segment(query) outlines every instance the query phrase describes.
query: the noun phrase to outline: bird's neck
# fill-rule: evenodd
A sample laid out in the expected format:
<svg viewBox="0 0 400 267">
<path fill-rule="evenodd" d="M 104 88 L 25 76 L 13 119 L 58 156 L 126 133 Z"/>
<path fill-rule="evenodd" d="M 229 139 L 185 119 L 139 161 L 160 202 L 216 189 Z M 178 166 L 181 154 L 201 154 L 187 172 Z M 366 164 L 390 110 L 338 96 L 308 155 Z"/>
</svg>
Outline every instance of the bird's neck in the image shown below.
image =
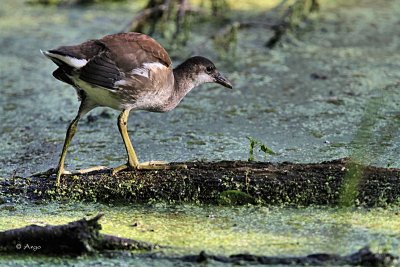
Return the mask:
<svg viewBox="0 0 400 267">
<path fill-rule="evenodd" d="M 189 69 L 185 68 L 184 63 L 175 68 L 173 71 L 174 79 L 174 87 L 173 91 L 169 100 L 170 106 L 168 107 L 168 111 L 176 107 L 188 92 L 190 92 L 194 87 L 198 85 L 199 84 L 196 84 L 190 71 L 190 67 Z"/>
<path fill-rule="evenodd" d="M 192 89 L 197 85 L 194 78 L 190 68 L 185 68 L 185 66 L 183 62 L 182 64 L 176 67 L 173 71 L 175 83 L 174 84 L 175 88 L 174 89 L 177 94 L 182 96 L 182 98 Z"/>
</svg>

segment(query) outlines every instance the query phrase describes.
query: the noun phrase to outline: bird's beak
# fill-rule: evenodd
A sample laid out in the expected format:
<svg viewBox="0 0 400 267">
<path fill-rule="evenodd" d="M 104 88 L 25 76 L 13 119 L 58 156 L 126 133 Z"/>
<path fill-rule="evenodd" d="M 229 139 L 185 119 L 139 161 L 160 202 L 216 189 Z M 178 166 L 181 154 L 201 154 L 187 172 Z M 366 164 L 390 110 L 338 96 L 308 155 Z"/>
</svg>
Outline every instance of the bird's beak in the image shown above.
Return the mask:
<svg viewBox="0 0 400 267">
<path fill-rule="evenodd" d="M 230 81 L 219 73 L 220 72 L 217 72 L 214 77 L 216 83 L 220 84 L 227 88 L 232 89 L 232 85 Z"/>
</svg>

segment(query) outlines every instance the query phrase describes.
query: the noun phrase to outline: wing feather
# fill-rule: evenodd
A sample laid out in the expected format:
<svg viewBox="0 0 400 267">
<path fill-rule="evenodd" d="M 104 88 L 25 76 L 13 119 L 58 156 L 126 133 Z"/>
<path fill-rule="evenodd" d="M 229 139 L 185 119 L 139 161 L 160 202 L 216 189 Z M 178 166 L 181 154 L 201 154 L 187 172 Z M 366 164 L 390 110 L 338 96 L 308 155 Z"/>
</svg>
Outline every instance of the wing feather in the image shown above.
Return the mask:
<svg viewBox="0 0 400 267">
<path fill-rule="evenodd" d="M 99 86 L 111 89 L 115 89 L 115 82 L 121 79 L 122 75 L 117 65 L 112 61 L 108 55 L 109 51 L 104 51 L 93 58 L 84 66 L 79 70 L 80 75 L 79 76 L 80 79 L 89 83 Z"/>
<path fill-rule="evenodd" d="M 87 60 L 87 63 L 79 68 L 67 64 L 67 62 L 61 62 L 56 57 L 54 60 L 59 66 L 59 68 L 65 72 L 66 76 L 72 76 L 72 73 L 77 73 L 79 78 L 84 81 L 93 85 L 112 89 L 116 89 L 123 83 L 124 79 L 128 79 L 132 81 L 137 81 L 142 87 L 147 78 L 143 76 L 132 79 L 131 75 L 137 75 L 133 70 L 142 68 L 149 63 L 160 63 L 168 68 L 172 68 L 172 63 L 168 54 L 162 46 L 152 38 L 146 35 L 139 33 L 120 33 L 118 34 L 108 35 L 100 39 L 87 41 L 79 45 L 71 46 L 62 46 L 49 52 L 54 54 L 79 60 Z M 64 78 L 60 72 L 57 77 L 65 82 L 70 83 L 71 81 Z M 135 86 L 135 84 L 130 83 L 130 86 Z"/>
</svg>

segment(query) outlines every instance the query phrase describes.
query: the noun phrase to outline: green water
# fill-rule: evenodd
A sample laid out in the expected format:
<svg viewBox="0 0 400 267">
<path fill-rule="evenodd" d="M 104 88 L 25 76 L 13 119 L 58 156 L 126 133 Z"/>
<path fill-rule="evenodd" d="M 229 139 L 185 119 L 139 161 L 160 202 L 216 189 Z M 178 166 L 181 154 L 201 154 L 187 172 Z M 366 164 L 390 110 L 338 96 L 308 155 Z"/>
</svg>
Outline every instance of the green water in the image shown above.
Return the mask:
<svg viewBox="0 0 400 267">
<path fill-rule="evenodd" d="M 261 27 L 244 28 L 238 32 L 236 50 L 229 52 L 217 48 L 211 39 L 210 25 L 201 21 L 192 20 L 192 33 L 187 47 L 176 49 L 165 39 L 155 36 L 167 49 L 176 65 L 190 55 L 202 55 L 211 58 L 217 66 L 234 84 L 234 90 L 228 90 L 215 85 L 205 85 L 192 91 L 175 110 L 164 114 L 132 112 L 129 122 L 130 134 L 140 161 L 159 160 L 171 161 L 208 160 L 246 160 L 249 155 L 249 136 L 261 141 L 278 154 L 266 158 L 271 161 L 318 162 L 352 155 L 355 143 L 361 143 L 371 163 L 383 166 L 399 167 L 399 77 L 400 48 L 398 20 L 400 9 L 396 1 L 385 0 L 383 5 L 372 1 L 334 1 L 322 1 L 322 12 L 313 16 L 319 22 L 312 27 L 303 29 L 299 35 L 287 34 L 282 45 L 272 50 L 266 49 L 264 44 L 273 33 Z M 6 177 L 13 174 L 24 176 L 54 167 L 57 163 L 68 123 L 75 117 L 79 104 L 73 88 L 54 79 L 51 74 L 56 66 L 40 54 L 40 49 L 51 49 L 60 45 L 73 44 L 112 33 L 119 32 L 145 3 L 145 1 L 131 1 L 121 4 L 78 7 L 29 5 L 24 0 L 4 0 L 0 6 L 0 81 L 1 85 L 0 110 L 0 175 Z M 118 112 L 108 109 L 99 108 L 90 113 L 94 119 L 83 118 L 68 152 L 66 163 L 67 169 L 72 170 L 98 165 L 117 166 L 126 161 L 125 151 L 116 124 Z M 260 21 L 272 2 L 259 0 L 258 6 L 265 3 L 265 9 L 249 10 L 247 5 L 235 5 L 231 15 L 235 21 Z M 379 99 L 372 115 L 375 126 L 367 128 L 371 133 L 357 142 L 353 141 L 371 99 Z M 255 160 L 265 160 L 261 152 L 256 151 Z M 312 78 L 314 74 L 325 76 L 326 80 Z"/>
<path fill-rule="evenodd" d="M 209 253 L 228 255 L 238 253 L 250 253 L 262 255 L 303 255 L 321 252 L 344 254 L 354 252 L 364 246 L 369 245 L 373 251 L 400 254 L 400 209 L 396 207 L 384 209 L 342 209 L 321 207 L 295 208 L 261 207 L 256 206 L 232 207 L 185 205 L 172 206 L 163 204 L 157 204 L 145 206 L 118 206 L 99 204 L 75 203 L 77 204 L 15 205 L 13 209 L 0 208 L 0 231 L 32 224 L 62 224 L 85 217 L 89 218 L 101 211 L 105 215 L 100 221 L 103 227 L 100 232 L 159 244 L 172 247 L 156 250 L 167 255 L 197 254 L 203 250 Z M 69 258 L 60 259 L 41 257 L 20 257 L 11 256 L 0 259 L 0 263 L 18 264 L 24 262 L 44 262 L 49 263 L 53 261 L 85 264 L 94 264 L 98 261 L 111 264 L 117 264 L 118 260 L 147 263 L 148 259 L 139 260 L 123 254 L 111 259 L 104 257 L 85 257 L 77 259 Z M 154 260 L 151 265 L 163 264 L 163 260 Z"/>
</svg>

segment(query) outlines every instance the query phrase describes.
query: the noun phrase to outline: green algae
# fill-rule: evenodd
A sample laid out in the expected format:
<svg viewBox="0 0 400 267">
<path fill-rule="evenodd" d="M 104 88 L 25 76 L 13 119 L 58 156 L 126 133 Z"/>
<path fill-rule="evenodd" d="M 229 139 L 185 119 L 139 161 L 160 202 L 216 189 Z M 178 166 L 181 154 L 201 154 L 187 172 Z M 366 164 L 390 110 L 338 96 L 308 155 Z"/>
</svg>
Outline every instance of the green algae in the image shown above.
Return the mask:
<svg viewBox="0 0 400 267">
<path fill-rule="evenodd" d="M 221 193 L 219 197 L 219 201 L 218 201 L 220 205 L 231 205 L 233 206 L 251 204 L 256 204 L 257 202 L 255 198 L 248 194 L 244 192 L 242 192 L 238 190 L 226 190 Z"/>
<path fill-rule="evenodd" d="M 84 217 L 91 217 L 100 212 L 106 214 L 101 221 L 102 228 L 100 232 L 164 245 L 170 248 L 159 249 L 167 255 L 180 255 L 199 252 L 204 250 L 210 253 L 226 255 L 237 253 L 250 253 L 264 255 L 302 255 L 319 252 L 346 254 L 357 250 L 366 245 L 370 246 L 373 251 L 381 252 L 386 251 L 396 255 L 400 255 L 400 211 L 398 207 L 392 207 L 385 209 L 346 209 L 312 207 L 299 209 L 270 207 L 261 207 L 249 205 L 238 207 L 184 205 L 168 205 L 160 203 L 152 205 L 141 206 L 137 205 L 127 206 L 77 203 L 71 204 L 52 203 L 43 205 L 31 205 L 20 204 L 16 205 L 14 210 L 0 210 L 0 231 L 32 224 L 63 224 Z M 28 257 L 27 261 L 39 261 L 41 257 L 34 259 Z M 89 257 L 88 261 L 95 262 L 97 258 Z M 0 264 L 12 258 L 5 258 L 0 260 Z M 105 263 L 111 259 L 104 258 Z M 12 259 L 16 262 L 21 259 Z M 48 262 L 51 258 L 43 261 Z"/>
</svg>

